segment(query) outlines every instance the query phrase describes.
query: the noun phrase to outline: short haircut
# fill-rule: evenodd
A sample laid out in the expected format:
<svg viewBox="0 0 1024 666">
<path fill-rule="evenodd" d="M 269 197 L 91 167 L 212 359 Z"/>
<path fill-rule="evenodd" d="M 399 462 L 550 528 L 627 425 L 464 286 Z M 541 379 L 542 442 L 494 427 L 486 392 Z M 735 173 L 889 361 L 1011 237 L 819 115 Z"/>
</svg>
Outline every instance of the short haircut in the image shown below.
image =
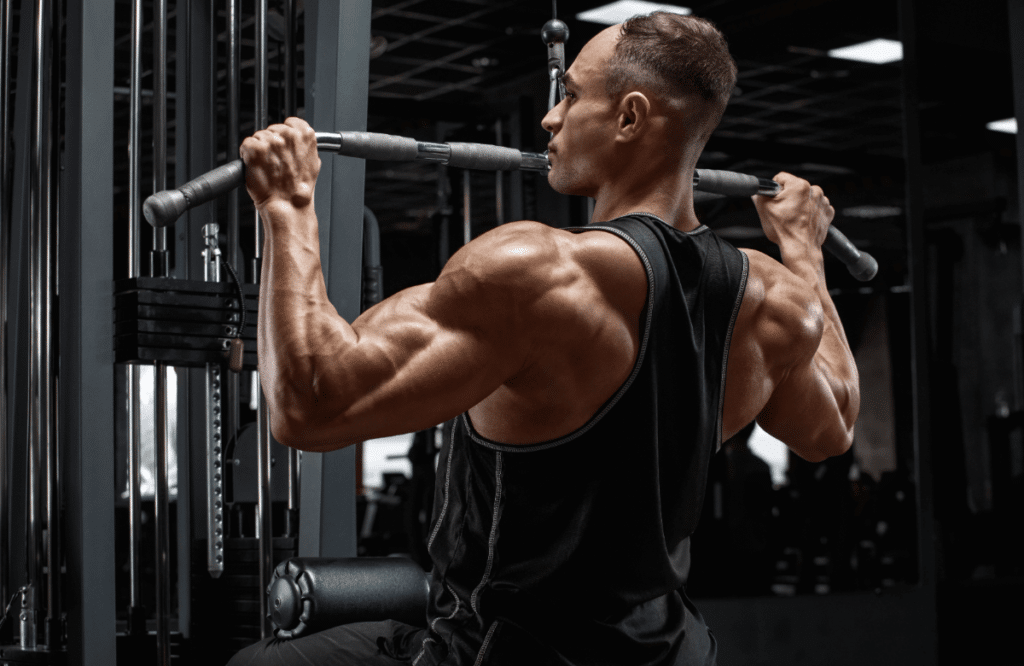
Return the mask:
<svg viewBox="0 0 1024 666">
<path fill-rule="evenodd" d="M 697 101 L 697 116 L 692 127 L 699 128 L 698 138 L 703 145 L 719 123 L 735 86 L 737 69 L 724 36 L 710 21 L 696 17 L 658 11 L 626 20 L 621 26 L 620 38 L 607 72 L 606 92 L 615 99 L 636 86 L 642 86 L 671 100 Z"/>
</svg>

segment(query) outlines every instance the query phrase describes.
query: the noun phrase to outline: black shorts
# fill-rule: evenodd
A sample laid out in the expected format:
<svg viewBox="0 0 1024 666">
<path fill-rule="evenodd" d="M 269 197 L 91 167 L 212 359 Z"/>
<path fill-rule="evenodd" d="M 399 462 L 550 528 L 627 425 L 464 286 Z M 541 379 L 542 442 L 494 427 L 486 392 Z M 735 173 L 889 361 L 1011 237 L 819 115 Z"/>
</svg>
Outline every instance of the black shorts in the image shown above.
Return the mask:
<svg viewBox="0 0 1024 666">
<path fill-rule="evenodd" d="M 331 666 L 409 666 L 420 651 L 426 629 L 389 620 L 381 622 L 367 622 L 344 625 L 299 638 L 289 639 L 268 638 L 260 641 L 240 651 L 229 661 L 228 666 L 293 666 L 302 665 Z"/>
</svg>

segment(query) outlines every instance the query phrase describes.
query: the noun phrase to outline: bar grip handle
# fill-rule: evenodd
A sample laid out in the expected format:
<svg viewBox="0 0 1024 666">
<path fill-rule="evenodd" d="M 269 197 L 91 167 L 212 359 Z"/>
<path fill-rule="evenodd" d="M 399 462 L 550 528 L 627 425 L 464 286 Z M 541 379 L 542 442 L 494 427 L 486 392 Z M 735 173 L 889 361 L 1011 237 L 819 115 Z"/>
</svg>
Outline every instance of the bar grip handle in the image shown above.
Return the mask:
<svg viewBox="0 0 1024 666">
<path fill-rule="evenodd" d="M 418 154 L 418 143 L 414 138 L 378 133 L 350 131 L 343 132 L 316 132 L 317 150 L 337 153 L 341 155 L 372 160 L 389 161 L 415 161 Z"/>
<path fill-rule="evenodd" d="M 694 175 L 694 188 L 702 191 L 731 196 L 747 196 L 760 195 L 774 197 L 781 191 L 781 186 L 774 181 L 736 172 L 697 169 Z M 868 281 L 874 278 L 878 269 L 877 261 L 869 253 L 859 251 L 848 238 L 834 226 L 829 226 L 823 247 L 843 263 L 854 277 L 860 281 Z"/>
<path fill-rule="evenodd" d="M 468 143 L 452 142 L 447 144 L 452 149 L 447 165 L 453 167 L 479 170 L 502 171 L 518 170 L 522 160 L 522 152 L 514 148 L 475 143 Z"/>
<path fill-rule="evenodd" d="M 244 163 L 239 159 L 216 168 L 188 182 L 176 189 L 160 191 L 147 198 L 143 204 L 143 216 L 155 229 L 172 225 L 186 210 L 207 202 L 244 184 L 245 180 Z"/>
<path fill-rule="evenodd" d="M 749 196 L 761 193 L 761 185 L 762 179 L 751 175 L 736 172 L 705 169 L 696 169 L 694 175 L 693 184 L 696 189 L 707 192 L 733 197 Z"/>
</svg>

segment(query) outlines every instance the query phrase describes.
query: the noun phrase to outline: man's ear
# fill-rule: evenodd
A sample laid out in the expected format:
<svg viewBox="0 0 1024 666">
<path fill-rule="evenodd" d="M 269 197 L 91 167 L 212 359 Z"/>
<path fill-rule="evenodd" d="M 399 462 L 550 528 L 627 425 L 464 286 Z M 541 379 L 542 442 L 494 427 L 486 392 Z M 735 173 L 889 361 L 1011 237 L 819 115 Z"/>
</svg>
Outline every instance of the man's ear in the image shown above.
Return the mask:
<svg viewBox="0 0 1024 666">
<path fill-rule="evenodd" d="M 651 110 L 650 100 L 641 92 L 635 91 L 627 94 L 621 101 L 619 107 L 617 132 L 619 139 L 626 142 L 635 140 L 639 135 L 646 131 Z"/>
</svg>

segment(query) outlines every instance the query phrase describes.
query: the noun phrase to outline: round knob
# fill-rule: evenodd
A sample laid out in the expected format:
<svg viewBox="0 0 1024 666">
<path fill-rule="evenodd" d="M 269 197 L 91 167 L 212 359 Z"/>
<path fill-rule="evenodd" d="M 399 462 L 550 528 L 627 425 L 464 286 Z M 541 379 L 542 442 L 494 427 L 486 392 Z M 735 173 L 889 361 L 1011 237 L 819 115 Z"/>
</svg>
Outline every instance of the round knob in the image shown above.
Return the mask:
<svg viewBox="0 0 1024 666">
<path fill-rule="evenodd" d="M 275 578 L 269 587 L 268 594 L 271 607 L 270 615 L 275 628 L 287 630 L 293 629 L 298 626 L 302 610 L 302 602 L 301 593 L 295 581 L 290 578 Z"/>
<path fill-rule="evenodd" d="M 557 19 L 552 19 L 545 24 L 542 30 L 542 39 L 546 45 L 550 45 L 556 43 L 563 43 L 569 38 L 569 30 L 567 25 L 563 22 Z"/>
</svg>

